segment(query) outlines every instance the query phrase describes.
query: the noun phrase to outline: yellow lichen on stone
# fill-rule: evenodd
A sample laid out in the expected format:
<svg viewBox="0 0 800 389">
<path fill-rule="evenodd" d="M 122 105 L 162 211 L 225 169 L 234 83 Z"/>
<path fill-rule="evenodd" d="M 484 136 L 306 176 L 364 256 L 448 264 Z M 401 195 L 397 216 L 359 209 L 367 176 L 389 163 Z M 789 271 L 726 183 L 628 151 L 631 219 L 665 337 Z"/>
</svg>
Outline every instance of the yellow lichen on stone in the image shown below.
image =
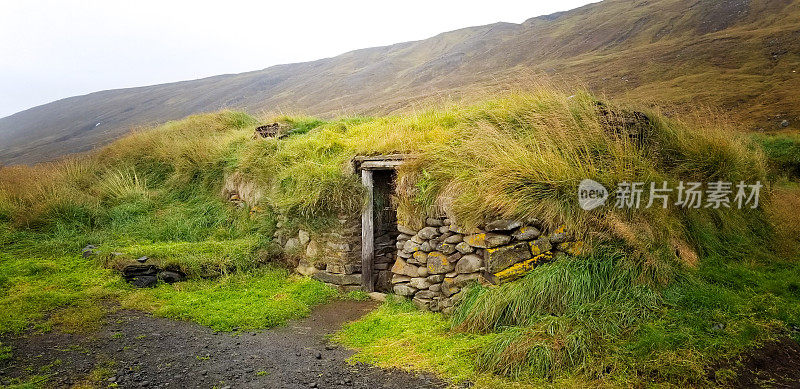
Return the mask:
<svg viewBox="0 0 800 389">
<path fill-rule="evenodd" d="M 574 242 L 566 242 L 561 245 L 561 249 L 566 253 L 570 255 L 576 256 L 584 253 L 584 241 L 576 241 Z"/>
<path fill-rule="evenodd" d="M 532 254 L 534 258 L 534 259 L 538 256 L 542 254 L 541 250 L 535 241 L 531 241 L 528 243 Z"/>
<path fill-rule="evenodd" d="M 480 234 L 469 235 L 465 237 L 465 242 L 469 245 L 475 247 L 481 247 L 485 246 L 486 237 L 486 233 L 478 233 Z"/>
<path fill-rule="evenodd" d="M 562 225 L 556 229 L 553 233 L 554 234 L 564 233 L 566 230 L 566 225 Z"/>
<path fill-rule="evenodd" d="M 536 256 L 528 261 L 521 262 L 493 275 L 501 282 L 507 282 L 512 281 L 523 276 L 532 270 L 541 263 L 553 258 L 550 252 Z"/>
</svg>

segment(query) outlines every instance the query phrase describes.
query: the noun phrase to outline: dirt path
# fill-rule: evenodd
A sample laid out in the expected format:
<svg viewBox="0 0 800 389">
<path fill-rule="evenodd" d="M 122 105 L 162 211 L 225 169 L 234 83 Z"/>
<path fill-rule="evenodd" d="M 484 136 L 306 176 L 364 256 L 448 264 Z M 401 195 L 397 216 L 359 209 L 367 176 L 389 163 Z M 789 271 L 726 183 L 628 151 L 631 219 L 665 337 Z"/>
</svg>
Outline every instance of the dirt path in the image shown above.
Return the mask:
<svg viewBox="0 0 800 389">
<path fill-rule="evenodd" d="M 439 388 L 447 385 L 431 376 L 417 375 L 395 370 L 385 370 L 363 365 L 349 365 L 345 361 L 353 352 L 326 343 L 325 335 L 335 331 L 345 322 L 356 319 L 375 307 L 373 302 L 338 301 L 315 309 L 310 317 L 291 323 L 285 327 L 260 332 L 218 333 L 194 323 L 158 318 L 136 311 L 119 311 L 108 318 L 108 324 L 90 336 L 71 335 L 54 332 L 22 338 L 8 338 L 2 340 L 14 347 L 14 358 L 0 366 L 0 381 L 6 383 L 12 378 L 35 373 L 48 365 L 51 375 L 46 386 L 67 387 L 86 381 L 93 370 L 99 378 L 94 381 L 105 386 L 112 383 L 124 388 L 340 388 Z M 109 367 L 103 374 L 97 374 L 103 366 Z"/>
</svg>

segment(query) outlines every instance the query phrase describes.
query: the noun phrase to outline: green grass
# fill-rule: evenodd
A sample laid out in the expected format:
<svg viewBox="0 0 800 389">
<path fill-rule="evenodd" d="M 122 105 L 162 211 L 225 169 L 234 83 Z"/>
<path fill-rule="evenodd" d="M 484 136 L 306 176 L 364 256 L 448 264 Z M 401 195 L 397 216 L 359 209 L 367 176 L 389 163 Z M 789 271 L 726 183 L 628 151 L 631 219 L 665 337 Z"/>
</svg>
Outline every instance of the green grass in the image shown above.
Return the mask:
<svg viewBox="0 0 800 389">
<path fill-rule="evenodd" d="M 267 267 L 245 273 L 229 275 L 216 280 L 196 280 L 170 285 L 163 284 L 153 290 L 142 290 L 129 294 L 122 302 L 123 307 L 147 310 L 164 317 L 193 321 L 220 331 L 262 329 L 282 325 L 288 320 L 304 317 L 310 313 L 311 307 L 324 303 L 337 296 L 337 291 L 319 282 L 304 277 L 290 276 L 287 270 Z"/>
</svg>

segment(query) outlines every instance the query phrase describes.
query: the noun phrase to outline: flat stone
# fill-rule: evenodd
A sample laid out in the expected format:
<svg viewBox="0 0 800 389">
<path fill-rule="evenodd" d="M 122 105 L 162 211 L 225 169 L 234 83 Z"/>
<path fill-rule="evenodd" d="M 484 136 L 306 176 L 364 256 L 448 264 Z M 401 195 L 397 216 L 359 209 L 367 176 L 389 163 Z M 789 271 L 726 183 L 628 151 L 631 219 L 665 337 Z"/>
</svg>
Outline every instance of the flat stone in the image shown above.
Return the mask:
<svg viewBox="0 0 800 389">
<path fill-rule="evenodd" d="M 450 232 L 449 227 L 450 226 L 444 225 L 440 227 L 439 226 L 438 230 L 440 234 L 445 234 Z"/>
<path fill-rule="evenodd" d="M 555 245 L 556 244 L 564 243 L 565 242 L 569 240 L 569 238 L 568 234 L 564 232 L 559 232 L 561 233 L 556 233 L 552 234 L 549 238 L 550 243 Z"/>
<path fill-rule="evenodd" d="M 410 239 L 411 238 L 413 234 L 411 235 L 402 233 L 398 235 L 396 239 L 399 241 L 403 241 L 403 242 Z"/>
<path fill-rule="evenodd" d="M 413 255 L 404 251 L 405 250 L 402 250 L 398 251 L 397 255 L 402 258 L 408 260 L 410 257 L 411 259 Z"/>
<path fill-rule="evenodd" d="M 409 296 L 413 296 L 417 291 L 416 289 L 406 284 L 396 284 L 398 285 L 394 285 L 393 290 L 395 294 L 408 297 Z"/>
<path fill-rule="evenodd" d="M 421 290 L 416 293 L 415 298 L 426 299 L 431 299 L 435 298 L 438 294 L 436 292 L 428 290 Z"/>
<path fill-rule="evenodd" d="M 515 264 L 532 258 L 533 256 L 530 248 L 527 242 L 520 242 L 513 245 L 490 249 L 487 250 L 487 256 L 486 267 L 487 271 L 494 274 L 503 270 Z"/>
<path fill-rule="evenodd" d="M 427 281 L 432 284 L 436 284 L 441 283 L 444 279 L 444 275 L 438 274 L 434 275 L 431 275 L 427 277 Z"/>
<path fill-rule="evenodd" d="M 417 235 L 415 235 L 411 237 L 410 241 L 415 243 L 417 244 L 421 244 L 426 240 Z"/>
<path fill-rule="evenodd" d="M 472 273 L 470 274 L 460 274 L 456 276 L 453 282 L 456 286 L 461 287 L 465 286 L 466 285 L 471 282 L 479 280 L 481 274 L 477 273 Z"/>
<path fill-rule="evenodd" d="M 480 233 L 478 234 L 467 235 L 464 240 L 468 244 L 473 247 L 480 248 L 492 248 L 505 245 L 509 243 L 511 239 L 511 237 L 507 235 L 492 233 Z"/>
<path fill-rule="evenodd" d="M 401 283 L 405 283 L 411 281 L 412 278 L 408 276 L 398 274 L 394 274 L 392 277 L 391 282 L 393 284 Z"/>
<path fill-rule="evenodd" d="M 463 254 L 459 253 L 460 252 L 455 252 L 447 257 L 447 258 L 450 263 L 455 264 L 463 257 Z"/>
<path fill-rule="evenodd" d="M 409 264 L 401 258 L 398 258 L 395 263 L 391 270 L 393 273 L 407 276 L 412 277 L 418 277 L 418 272 L 417 267 Z"/>
<path fill-rule="evenodd" d="M 463 242 L 463 235 L 459 234 L 454 234 L 444 239 L 444 243 L 453 244 L 457 244 Z"/>
<path fill-rule="evenodd" d="M 429 290 L 433 292 L 441 292 L 441 285 L 442 284 L 439 283 L 431 285 L 428 289 Z"/>
<path fill-rule="evenodd" d="M 478 272 L 482 266 L 483 260 L 476 255 L 466 255 L 456 264 L 455 270 L 457 273 L 462 274 Z"/>
<path fill-rule="evenodd" d="M 431 285 L 432 284 L 428 282 L 426 278 L 412 278 L 409 283 L 408 285 L 417 289 L 428 289 Z"/>
<path fill-rule="evenodd" d="M 417 268 L 417 276 L 420 277 L 426 277 L 429 275 L 429 271 L 427 267 L 423 266 Z"/>
<path fill-rule="evenodd" d="M 320 271 L 313 274 L 312 277 L 313 278 L 326 283 L 337 285 L 360 285 L 361 281 L 361 274 L 332 274 L 325 271 Z"/>
<path fill-rule="evenodd" d="M 415 306 L 420 310 L 429 310 L 429 307 L 431 300 L 427 299 L 422 299 L 414 298 L 412 301 Z"/>
<path fill-rule="evenodd" d="M 442 274 L 450 272 L 454 269 L 454 265 L 450 263 L 445 255 L 439 252 L 433 252 L 428 255 L 427 268 L 430 274 Z"/>
<path fill-rule="evenodd" d="M 439 235 L 439 233 L 438 228 L 434 227 L 425 227 L 417 233 L 418 237 L 424 240 L 428 240 L 433 238 Z"/>
<path fill-rule="evenodd" d="M 521 222 L 512 220 L 503 219 L 497 220 L 491 222 L 486 225 L 486 230 L 494 232 L 495 231 L 509 231 L 513 230 L 522 226 Z"/>
<path fill-rule="evenodd" d="M 535 227 L 529 226 L 523 226 L 513 233 L 512 237 L 517 240 L 524 241 L 532 240 L 537 238 L 541 235 L 541 231 Z"/>
<path fill-rule="evenodd" d="M 530 249 L 532 256 L 537 256 L 552 250 L 552 244 L 548 238 L 542 237 L 533 241 L 529 242 Z"/>
<path fill-rule="evenodd" d="M 370 298 L 376 301 L 382 302 L 386 301 L 387 296 L 385 293 L 377 292 L 371 292 L 367 294 L 371 297 Z"/>
</svg>

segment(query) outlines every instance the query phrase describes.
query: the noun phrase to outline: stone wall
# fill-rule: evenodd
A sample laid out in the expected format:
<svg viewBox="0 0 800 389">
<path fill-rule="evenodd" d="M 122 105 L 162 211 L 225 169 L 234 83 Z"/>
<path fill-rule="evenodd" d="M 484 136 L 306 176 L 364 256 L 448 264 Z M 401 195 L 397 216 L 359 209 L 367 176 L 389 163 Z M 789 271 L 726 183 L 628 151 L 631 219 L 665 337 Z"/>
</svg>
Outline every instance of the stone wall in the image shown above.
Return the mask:
<svg viewBox="0 0 800 389">
<path fill-rule="evenodd" d="M 449 218 L 426 218 L 426 226 L 418 231 L 399 225 L 400 234 L 397 240 L 397 258 L 392 269 L 393 274 L 392 281 L 394 294 L 410 298 L 418 308 L 450 313 L 462 296 L 461 289 L 472 282 L 495 284 L 510 281 L 520 277 L 539 265 L 561 255 L 580 253 L 582 245 L 565 232 L 563 227 L 549 232 L 544 229 L 541 223 L 533 219 L 523 222 L 508 220 L 495 220 L 477 229 L 469 231 L 460 228 Z"/>
<path fill-rule="evenodd" d="M 360 218 L 340 216 L 339 221 L 339 226 L 322 233 L 314 233 L 305 228 L 289 228 L 285 226 L 286 222 L 279 222 L 275 237 L 282 245 L 287 256 L 295 258 L 297 262 L 296 270 L 300 273 L 312 277 L 335 287 L 344 292 L 360 289 L 361 279 L 361 227 Z"/>
</svg>

